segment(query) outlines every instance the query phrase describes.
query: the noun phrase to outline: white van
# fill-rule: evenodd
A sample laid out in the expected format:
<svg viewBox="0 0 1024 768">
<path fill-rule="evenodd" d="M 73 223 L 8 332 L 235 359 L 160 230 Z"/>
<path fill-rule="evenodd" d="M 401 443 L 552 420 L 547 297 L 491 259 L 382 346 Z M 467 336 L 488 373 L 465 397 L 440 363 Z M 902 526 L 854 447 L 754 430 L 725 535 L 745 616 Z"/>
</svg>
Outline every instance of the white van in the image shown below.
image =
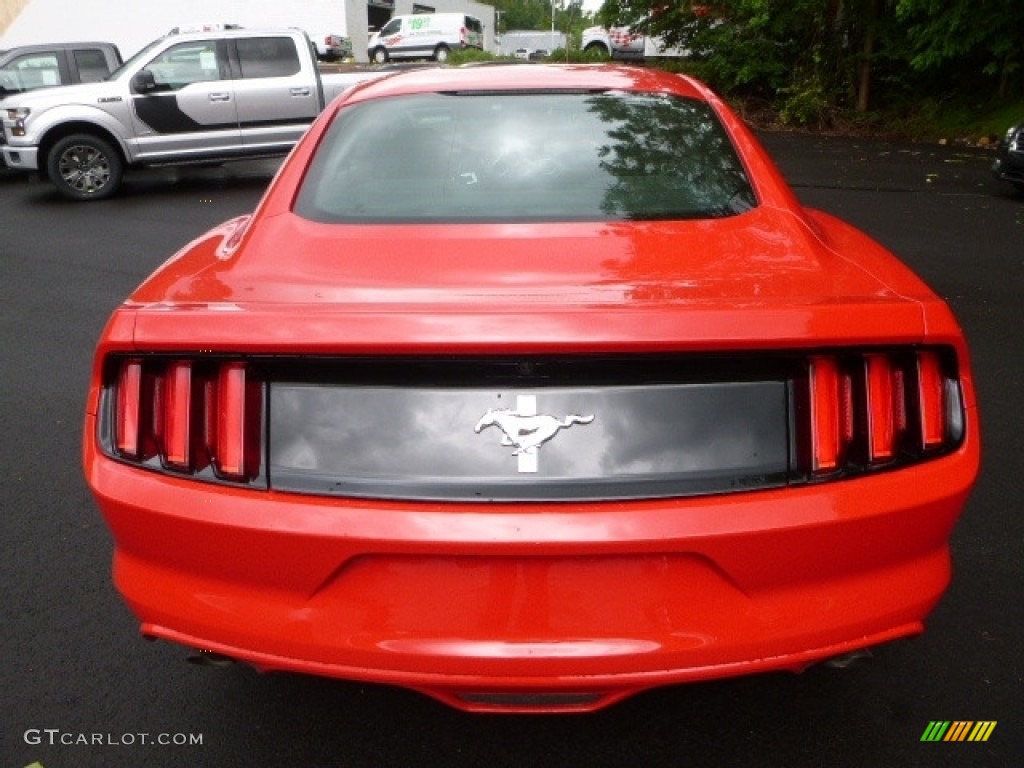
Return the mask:
<svg viewBox="0 0 1024 768">
<path fill-rule="evenodd" d="M 469 47 L 483 49 L 483 26 L 479 19 L 462 13 L 435 13 L 428 14 L 401 15 L 392 17 L 387 24 L 370 38 L 368 45 L 368 55 L 372 62 L 383 64 L 392 59 L 432 58 L 444 63 L 450 51 Z"/>
</svg>

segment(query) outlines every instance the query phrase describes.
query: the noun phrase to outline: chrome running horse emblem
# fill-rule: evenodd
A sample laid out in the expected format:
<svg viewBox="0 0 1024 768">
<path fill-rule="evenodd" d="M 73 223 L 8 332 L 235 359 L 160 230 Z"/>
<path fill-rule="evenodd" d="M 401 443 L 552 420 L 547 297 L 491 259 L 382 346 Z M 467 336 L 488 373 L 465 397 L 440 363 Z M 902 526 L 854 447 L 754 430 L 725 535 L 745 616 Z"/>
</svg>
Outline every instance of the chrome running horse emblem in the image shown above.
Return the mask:
<svg viewBox="0 0 1024 768">
<path fill-rule="evenodd" d="M 560 430 L 568 428 L 576 424 L 590 424 L 594 419 L 594 415 L 568 414 L 563 420 L 551 415 L 536 413 L 536 396 L 518 396 L 516 409 L 504 408 L 488 410 L 477 423 L 474 430 L 478 434 L 488 426 L 496 426 L 503 434 L 501 441 L 502 446 L 514 446 L 513 454 L 519 457 L 518 472 L 537 472 L 537 452 L 541 445 L 552 439 Z"/>
</svg>

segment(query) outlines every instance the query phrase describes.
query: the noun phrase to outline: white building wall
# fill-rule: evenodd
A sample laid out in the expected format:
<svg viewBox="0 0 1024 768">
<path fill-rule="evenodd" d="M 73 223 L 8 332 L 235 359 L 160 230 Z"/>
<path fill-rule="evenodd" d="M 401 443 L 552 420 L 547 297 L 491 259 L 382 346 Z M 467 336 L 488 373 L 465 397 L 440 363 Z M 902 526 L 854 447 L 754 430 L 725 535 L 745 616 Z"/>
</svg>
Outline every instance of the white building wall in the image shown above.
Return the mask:
<svg viewBox="0 0 1024 768">
<path fill-rule="evenodd" d="M 201 23 L 233 23 L 248 27 L 300 27 L 313 36 L 328 33 L 346 34 L 349 5 L 361 8 L 361 26 L 365 26 L 365 0 L 301 0 L 297 2 L 282 0 L 101 0 L 24 0 L 25 6 L 0 37 L 0 49 L 27 44 L 87 40 L 102 40 L 116 43 L 126 57 L 176 26 Z"/>
</svg>

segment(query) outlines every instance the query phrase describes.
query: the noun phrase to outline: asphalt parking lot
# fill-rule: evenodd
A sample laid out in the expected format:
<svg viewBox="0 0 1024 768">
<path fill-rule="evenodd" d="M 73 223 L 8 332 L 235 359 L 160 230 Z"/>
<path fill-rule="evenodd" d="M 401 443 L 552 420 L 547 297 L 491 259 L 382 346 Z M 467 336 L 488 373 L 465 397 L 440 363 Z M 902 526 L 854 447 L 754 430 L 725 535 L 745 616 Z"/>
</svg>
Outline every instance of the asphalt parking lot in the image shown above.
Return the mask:
<svg viewBox="0 0 1024 768">
<path fill-rule="evenodd" d="M 1024 384 L 1024 197 L 988 178 L 991 155 L 981 150 L 769 133 L 764 141 L 805 204 L 827 210 L 861 227 L 900 255 L 950 302 L 968 336 L 980 398 L 983 448 L 982 476 L 954 534 L 954 582 L 920 638 L 877 649 L 871 659 L 846 669 L 815 668 L 799 676 L 778 674 L 663 689 L 636 697 L 592 716 L 466 716 L 408 691 L 288 675 L 262 676 L 246 668 L 209 669 L 186 664 L 182 648 L 144 642 L 109 581 L 110 538 L 86 490 L 80 467 L 81 418 L 93 346 L 111 309 L 159 263 L 206 228 L 254 207 L 275 164 L 249 163 L 210 169 L 168 170 L 129 175 L 123 193 L 103 204 L 68 204 L 44 184 L 0 173 L 0 498 L 3 504 L 0 627 L 0 767 L 179 766 L 753 766 L 1015 766 L 1024 759 L 1024 657 L 1019 650 L 1024 618 L 1024 461 L 1019 448 Z M 932 743 L 920 740 L 932 721 L 995 721 L 988 742 Z"/>
</svg>

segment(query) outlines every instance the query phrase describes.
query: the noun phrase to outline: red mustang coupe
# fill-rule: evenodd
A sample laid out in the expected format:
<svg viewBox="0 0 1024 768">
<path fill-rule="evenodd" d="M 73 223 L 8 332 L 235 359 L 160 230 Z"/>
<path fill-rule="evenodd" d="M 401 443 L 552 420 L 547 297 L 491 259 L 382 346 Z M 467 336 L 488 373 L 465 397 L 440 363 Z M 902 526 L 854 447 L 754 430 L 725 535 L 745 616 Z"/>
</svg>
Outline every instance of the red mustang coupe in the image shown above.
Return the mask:
<svg viewBox="0 0 1024 768">
<path fill-rule="evenodd" d="M 703 85 L 681 76 L 619 66 L 515 66 L 421 69 L 363 84 L 329 107 L 286 161 L 255 212 L 208 232 L 170 259 L 115 311 L 98 345 L 85 423 L 84 472 L 114 536 L 114 581 L 149 636 L 257 666 L 405 686 L 467 710 L 536 712 L 592 710 L 653 686 L 805 666 L 919 632 L 950 579 L 949 536 L 980 466 L 977 409 L 964 337 L 946 304 L 880 245 L 830 215 L 802 207 L 747 127 Z"/>
</svg>

